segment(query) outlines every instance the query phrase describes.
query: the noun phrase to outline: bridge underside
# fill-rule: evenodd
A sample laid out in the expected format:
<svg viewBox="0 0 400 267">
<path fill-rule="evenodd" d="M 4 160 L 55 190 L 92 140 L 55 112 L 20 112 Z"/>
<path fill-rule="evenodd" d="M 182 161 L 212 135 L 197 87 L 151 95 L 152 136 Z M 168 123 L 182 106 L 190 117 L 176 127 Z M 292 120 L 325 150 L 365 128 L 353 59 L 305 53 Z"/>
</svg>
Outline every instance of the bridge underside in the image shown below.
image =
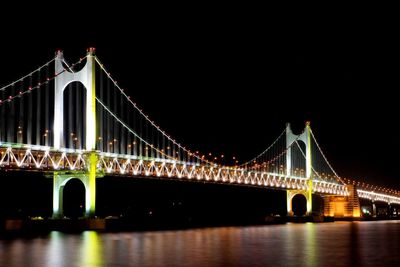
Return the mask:
<svg viewBox="0 0 400 267">
<path fill-rule="evenodd" d="M 260 172 L 235 168 L 227 168 L 216 166 L 209 166 L 162 159 L 143 158 L 141 157 L 97 152 L 90 152 L 71 149 L 57 150 L 41 146 L 19 145 L 3 143 L 0 147 L 0 168 L 33 171 L 54 172 L 72 172 L 91 173 L 90 183 L 94 184 L 94 178 L 105 175 L 140 176 L 162 178 L 183 179 L 232 184 L 239 184 L 283 190 L 289 190 L 288 197 L 292 197 L 296 194 L 302 194 L 308 199 L 309 192 L 324 196 L 324 215 L 339 217 L 360 217 L 360 205 L 357 197 L 378 201 L 400 204 L 400 198 L 397 196 L 354 188 L 354 186 L 344 185 L 322 181 L 313 180 L 311 192 L 307 179 L 301 177 L 287 176 L 283 174 Z M 85 185 L 86 190 L 92 191 L 91 195 L 95 194 L 95 186 L 86 187 L 85 178 L 74 177 L 81 180 Z M 86 211 L 87 215 L 94 214 L 94 203 L 87 203 L 87 207 L 92 207 L 92 211 Z M 307 201 L 307 212 L 311 212 L 311 201 Z M 90 164 L 91 160 L 95 155 L 97 164 Z M 58 203 L 54 210 L 60 210 Z M 88 195 L 87 199 L 94 198 Z M 288 211 L 292 210 L 288 206 Z"/>
<path fill-rule="evenodd" d="M 98 159 L 96 169 L 91 171 L 98 174 L 132 176 L 166 177 L 171 178 L 200 180 L 212 182 L 217 182 L 250 185 L 282 189 L 297 190 L 309 190 L 309 180 L 303 177 L 289 176 L 279 173 L 274 173 L 241 169 L 241 168 L 215 166 L 167 160 L 97 152 L 94 152 Z M 92 152 L 69 149 L 61 150 L 53 150 L 47 147 L 32 146 L 26 145 L 12 146 L 8 145 L 2 147 L 0 143 L 0 167 L 31 170 L 33 169 L 47 171 L 88 171 L 90 156 Z M 312 192 L 322 194 L 347 195 L 346 187 L 337 183 L 313 180 Z"/>
</svg>

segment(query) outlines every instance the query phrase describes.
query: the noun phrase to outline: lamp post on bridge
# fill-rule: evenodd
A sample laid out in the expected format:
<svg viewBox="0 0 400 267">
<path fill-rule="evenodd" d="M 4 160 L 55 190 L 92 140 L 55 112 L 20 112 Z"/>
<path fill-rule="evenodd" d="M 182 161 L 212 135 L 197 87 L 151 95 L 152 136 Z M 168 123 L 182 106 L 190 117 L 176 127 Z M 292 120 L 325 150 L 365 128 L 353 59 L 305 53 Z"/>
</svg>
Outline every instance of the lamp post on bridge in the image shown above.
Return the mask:
<svg viewBox="0 0 400 267">
<path fill-rule="evenodd" d="M 101 147 L 102 137 L 98 137 L 97 141 L 98 139 L 97 146 L 97 150 L 103 150 L 102 145 Z"/>
<path fill-rule="evenodd" d="M 116 153 L 115 149 L 116 151 L 115 146 L 118 141 L 117 139 L 113 139 L 113 153 Z"/>
<path fill-rule="evenodd" d="M 136 141 L 133 141 L 132 143 L 133 155 L 136 155 L 137 154 L 136 151 L 137 150 L 136 145 Z"/>
<path fill-rule="evenodd" d="M 49 131 L 50 130 L 46 129 L 43 135 L 43 144 L 44 146 L 48 146 L 48 141 Z"/>
<path fill-rule="evenodd" d="M 116 139 L 114 139 L 108 142 L 109 148 L 109 152 L 111 153 L 115 153 L 115 144 L 118 140 Z"/>
<path fill-rule="evenodd" d="M 70 133 L 70 141 L 69 146 L 72 148 L 74 148 L 74 141 L 75 135 L 72 131 L 72 133 Z"/>
<path fill-rule="evenodd" d="M 17 143 L 23 143 L 23 135 L 22 126 L 18 126 L 17 137 Z"/>
<path fill-rule="evenodd" d="M 70 138 L 71 138 L 69 146 L 74 149 L 78 149 L 79 141 L 79 140 L 76 134 L 74 133 L 70 133 Z"/>
<path fill-rule="evenodd" d="M 74 149 L 78 149 L 78 138 L 76 137 L 74 137 L 73 142 L 73 147 Z"/>
</svg>

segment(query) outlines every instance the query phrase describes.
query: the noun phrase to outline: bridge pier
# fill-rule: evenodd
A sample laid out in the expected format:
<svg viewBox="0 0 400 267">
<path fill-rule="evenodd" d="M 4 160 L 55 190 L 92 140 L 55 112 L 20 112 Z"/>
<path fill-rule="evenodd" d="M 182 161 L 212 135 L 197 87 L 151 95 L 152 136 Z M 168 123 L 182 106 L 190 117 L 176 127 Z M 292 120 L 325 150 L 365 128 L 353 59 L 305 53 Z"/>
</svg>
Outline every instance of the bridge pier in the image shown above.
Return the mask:
<svg viewBox="0 0 400 267">
<path fill-rule="evenodd" d="M 74 173 L 58 172 L 54 172 L 53 179 L 53 218 L 61 218 L 64 216 L 63 211 L 63 194 L 64 188 L 68 181 L 75 178 L 80 180 L 83 184 L 85 188 L 85 212 L 84 217 L 88 218 L 96 216 L 95 215 L 96 185 L 96 177 L 97 157 L 95 152 L 91 152 L 88 156 L 87 165 L 89 171 L 80 173 L 78 172 Z"/>
<path fill-rule="evenodd" d="M 88 218 L 89 217 L 94 217 L 95 209 L 95 194 L 93 194 L 93 190 L 95 193 L 95 183 L 92 182 L 90 175 L 86 174 L 63 174 L 55 173 L 53 178 L 54 182 L 53 187 L 53 218 L 63 218 L 64 214 L 63 203 L 63 198 L 64 188 L 67 183 L 72 179 L 79 179 L 83 184 L 85 188 L 85 212 L 84 217 Z"/>
<path fill-rule="evenodd" d="M 360 217 L 361 213 L 360 204 L 356 188 L 354 185 L 346 185 L 349 195 L 347 196 L 324 196 L 324 216 L 337 217 Z"/>
<path fill-rule="evenodd" d="M 374 201 L 372 201 L 372 217 L 375 217 L 373 218 L 377 217 L 377 210 L 376 205 Z"/>
<path fill-rule="evenodd" d="M 304 196 L 306 199 L 306 215 L 310 215 L 312 211 L 312 180 L 309 180 L 308 185 L 308 189 L 306 190 L 287 190 L 287 214 L 288 216 L 292 216 L 294 215 L 292 201 L 293 201 L 293 197 L 299 194 Z"/>
<path fill-rule="evenodd" d="M 299 194 L 304 196 L 306 199 L 306 215 L 310 215 L 312 211 L 312 196 L 310 191 L 306 190 L 287 190 L 287 215 L 290 216 L 294 216 L 292 201 L 294 196 L 299 195 Z"/>
</svg>

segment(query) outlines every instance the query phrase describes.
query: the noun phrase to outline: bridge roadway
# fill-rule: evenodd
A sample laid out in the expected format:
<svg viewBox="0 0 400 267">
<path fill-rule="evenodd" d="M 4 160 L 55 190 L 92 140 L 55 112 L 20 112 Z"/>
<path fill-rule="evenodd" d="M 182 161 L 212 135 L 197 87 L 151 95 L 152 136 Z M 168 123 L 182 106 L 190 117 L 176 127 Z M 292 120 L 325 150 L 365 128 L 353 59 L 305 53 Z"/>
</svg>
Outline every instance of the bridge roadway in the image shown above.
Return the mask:
<svg viewBox="0 0 400 267">
<path fill-rule="evenodd" d="M 140 157 L 133 155 L 124 155 L 95 151 L 98 159 L 96 171 L 96 176 L 101 177 L 105 175 L 117 175 L 173 178 L 215 182 L 233 184 L 239 184 L 287 190 L 309 190 L 308 178 L 296 176 L 288 176 L 279 173 L 265 172 L 232 167 L 206 165 L 202 165 L 195 162 L 188 162 L 174 161 L 169 159 Z M 72 149 L 60 149 L 56 150 L 49 147 L 44 146 L 4 143 L 0 143 L 0 168 L 6 169 L 40 170 L 46 172 L 57 172 L 64 171 L 69 172 L 73 177 L 73 173 L 85 172 L 88 167 L 88 151 Z M 349 193 L 345 185 L 327 181 L 320 180 L 314 178 L 312 181 L 312 192 L 316 194 L 325 195 L 331 195 L 348 196 Z M 357 189 L 358 195 L 361 198 L 400 204 L 400 198 L 392 195 L 371 191 Z"/>
</svg>

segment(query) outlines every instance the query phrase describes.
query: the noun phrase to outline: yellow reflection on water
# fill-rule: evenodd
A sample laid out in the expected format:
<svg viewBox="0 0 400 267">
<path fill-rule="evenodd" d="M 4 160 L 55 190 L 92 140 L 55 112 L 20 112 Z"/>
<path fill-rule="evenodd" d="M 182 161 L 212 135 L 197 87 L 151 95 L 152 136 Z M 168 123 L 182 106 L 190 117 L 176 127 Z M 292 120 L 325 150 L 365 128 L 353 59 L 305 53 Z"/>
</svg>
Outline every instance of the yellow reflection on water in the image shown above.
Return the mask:
<svg viewBox="0 0 400 267">
<path fill-rule="evenodd" d="M 48 249 L 46 250 L 47 254 L 46 266 L 62 266 L 63 264 L 63 252 L 65 249 L 64 244 L 65 246 L 65 240 L 62 239 L 65 238 L 63 234 L 57 231 L 52 231 L 49 236 L 49 240 Z"/>
<path fill-rule="evenodd" d="M 305 227 L 306 233 L 304 248 L 305 250 L 305 262 L 306 266 L 317 266 L 317 254 L 318 254 L 317 250 L 318 248 L 316 242 L 316 232 L 315 234 L 316 228 L 316 224 L 314 223 L 306 223 Z"/>
<path fill-rule="evenodd" d="M 81 245 L 80 254 L 78 265 L 84 267 L 104 266 L 103 259 L 103 253 L 100 236 L 97 232 L 93 231 L 85 231 L 83 233 Z"/>
</svg>

